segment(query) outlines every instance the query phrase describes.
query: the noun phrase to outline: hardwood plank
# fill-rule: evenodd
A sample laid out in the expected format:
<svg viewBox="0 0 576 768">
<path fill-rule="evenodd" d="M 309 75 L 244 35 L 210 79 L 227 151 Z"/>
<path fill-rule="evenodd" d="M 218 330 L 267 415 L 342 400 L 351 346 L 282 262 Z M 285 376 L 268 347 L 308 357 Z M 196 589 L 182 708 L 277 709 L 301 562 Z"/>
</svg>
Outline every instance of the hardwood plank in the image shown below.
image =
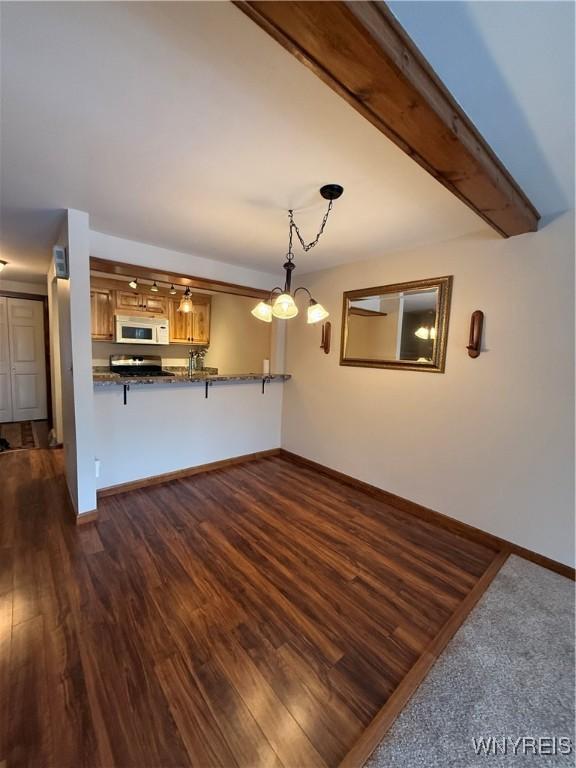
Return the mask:
<svg viewBox="0 0 576 768">
<path fill-rule="evenodd" d="M 277 696 L 269 682 L 260 672 L 249 656 L 238 643 L 231 641 L 226 644 L 219 644 L 215 649 L 215 657 L 257 721 L 261 729 L 284 765 L 301 766 L 324 768 L 326 764 L 295 720 Z"/>
<path fill-rule="evenodd" d="M 415 680 L 445 629 L 460 622 L 462 609 L 495 559 L 494 550 L 458 535 L 420 519 L 333 478 L 275 455 L 102 499 L 95 525 L 78 529 L 69 513 L 61 450 L 15 451 L 4 465 L 11 470 L 1 504 L 0 550 L 7 555 L 0 583 L 0 652 L 12 645 L 8 667 L 0 667 L 1 714 L 8 713 L 6 731 L 0 730 L 0 759 L 16 765 L 157 768 L 220 765 L 232 768 L 334 766 L 344 759 L 388 702 L 403 702 L 402 691 Z"/>
<path fill-rule="evenodd" d="M 44 648 L 44 619 L 39 615 L 14 627 L 12 633 L 8 695 L 8 728 L 6 757 L 9 768 L 44 768 L 52 763 L 52 736 L 46 679 L 46 672 Z"/>
<path fill-rule="evenodd" d="M 328 765 L 337 765 L 347 752 L 346 745 L 355 739 L 363 730 L 363 725 L 340 699 L 331 698 L 326 687 L 321 684 L 306 686 L 302 675 L 297 676 L 294 669 L 297 665 L 298 654 L 291 651 L 286 644 L 275 650 L 265 639 L 255 633 L 247 625 L 242 625 L 235 634 L 240 644 L 249 655 L 261 673 L 270 684 L 275 693 L 314 746 L 324 758 Z"/>
<path fill-rule="evenodd" d="M 460 607 L 452 616 L 409 672 L 391 695 L 385 704 L 340 764 L 340 768 L 355 768 L 363 766 L 389 729 L 403 708 L 422 682 L 438 657 L 493 580 L 508 557 L 508 552 L 500 552 L 492 562 Z"/>
<path fill-rule="evenodd" d="M 214 721 L 203 697 L 194 679 L 183 662 L 177 655 L 156 665 L 156 673 L 163 689 L 177 727 L 186 749 L 190 764 L 194 766 L 220 766 L 224 768 L 233 768 L 237 763 L 220 730 Z"/>
<path fill-rule="evenodd" d="M 242 699 L 227 678 L 224 671 L 214 658 L 193 672 L 194 677 L 200 688 L 208 706 L 238 764 L 242 766 L 257 766 L 261 768 L 282 768 L 281 762 Z"/>
<path fill-rule="evenodd" d="M 10 708 L 9 692 L 11 683 L 10 679 L 12 632 L 12 591 L 4 591 L 0 596 L 0 764 L 7 755 L 8 751 L 8 720 Z"/>
<path fill-rule="evenodd" d="M 436 538 L 440 539 L 445 532 L 453 533 L 469 546 L 475 542 L 484 549 L 488 548 L 496 552 L 504 550 L 542 566 L 572 580 L 576 580 L 576 569 L 509 541 L 404 498 L 303 457 L 285 450 L 281 448 L 280 456 L 299 465 L 307 467 L 318 473 L 325 475 L 375 498 L 386 501 L 390 506 L 390 511 L 407 512 L 410 517 L 416 517 L 429 524 Z"/>
</svg>

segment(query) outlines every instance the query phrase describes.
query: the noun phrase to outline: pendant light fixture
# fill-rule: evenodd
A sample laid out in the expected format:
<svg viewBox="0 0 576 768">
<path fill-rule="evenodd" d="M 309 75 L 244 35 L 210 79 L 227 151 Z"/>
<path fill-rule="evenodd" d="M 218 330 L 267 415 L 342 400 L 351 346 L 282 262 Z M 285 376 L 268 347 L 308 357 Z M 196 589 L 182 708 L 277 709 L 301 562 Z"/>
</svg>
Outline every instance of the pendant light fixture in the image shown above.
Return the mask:
<svg viewBox="0 0 576 768">
<path fill-rule="evenodd" d="M 131 289 L 136 290 L 138 286 L 138 283 L 137 278 L 133 278 L 128 284 Z"/>
<path fill-rule="evenodd" d="M 272 322 L 273 317 L 280 319 L 290 319 L 297 316 L 299 311 L 295 301 L 296 294 L 300 291 L 306 292 L 309 300 L 307 311 L 307 324 L 314 324 L 327 318 L 329 314 L 325 308 L 314 299 L 307 288 L 299 287 L 292 292 L 291 287 L 291 278 L 292 272 L 295 268 L 294 255 L 292 248 L 293 232 L 295 232 L 303 249 L 306 253 L 317 244 L 324 231 L 334 200 L 338 199 L 343 193 L 343 187 L 336 184 L 327 184 L 320 189 L 321 196 L 328 201 L 328 206 L 316 238 L 309 243 L 305 242 L 294 220 L 292 208 L 288 211 L 289 221 L 289 239 L 287 259 L 283 266 L 286 274 L 284 288 L 276 287 L 271 291 L 267 300 L 259 302 L 251 312 L 254 317 L 265 322 Z"/>
<path fill-rule="evenodd" d="M 190 289 L 189 287 L 186 287 L 184 294 L 181 300 L 177 310 L 178 312 L 189 313 L 193 311 L 193 304 Z"/>
<path fill-rule="evenodd" d="M 150 291 L 153 292 L 158 292 L 159 290 L 159 289 L 155 280 L 150 288 Z"/>
<path fill-rule="evenodd" d="M 172 283 L 169 290 L 169 294 L 172 295 L 176 295 L 177 293 L 177 291 L 174 285 Z"/>
</svg>

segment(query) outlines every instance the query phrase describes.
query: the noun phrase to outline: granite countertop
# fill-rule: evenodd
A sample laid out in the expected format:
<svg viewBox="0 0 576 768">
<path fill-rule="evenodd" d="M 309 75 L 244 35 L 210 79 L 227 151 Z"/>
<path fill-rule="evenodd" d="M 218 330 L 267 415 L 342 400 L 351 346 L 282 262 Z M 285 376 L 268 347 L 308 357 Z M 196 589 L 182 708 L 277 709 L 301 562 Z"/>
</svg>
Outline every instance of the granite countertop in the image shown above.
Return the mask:
<svg viewBox="0 0 576 768">
<path fill-rule="evenodd" d="M 190 376 L 187 371 L 176 373 L 172 376 L 159 376 L 155 377 L 145 376 L 134 376 L 124 377 L 114 373 L 95 371 L 93 375 L 93 382 L 96 387 L 131 384 L 140 385 L 187 384 L 194 384 L 208 381 L 213 382 L 246 381 L 266 379 L 270 381 L 278 380 L 283 381 L 290 379 L 291 374 L 273 374 L 265 375 L 261 373 L 227 374 L 217 374 L 199 371 L 194 373 Z"/>
</svg>

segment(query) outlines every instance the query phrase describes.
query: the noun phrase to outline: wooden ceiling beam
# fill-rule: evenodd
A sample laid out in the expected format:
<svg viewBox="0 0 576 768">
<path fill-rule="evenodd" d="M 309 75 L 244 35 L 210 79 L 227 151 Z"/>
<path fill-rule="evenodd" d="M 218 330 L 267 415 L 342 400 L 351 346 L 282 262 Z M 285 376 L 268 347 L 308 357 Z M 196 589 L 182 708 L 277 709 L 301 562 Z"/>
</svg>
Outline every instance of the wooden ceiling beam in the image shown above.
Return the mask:
<svg viewBox="0 0 576 768">
<path fill-rule="evenodd" d="M 503 236 L 507 237 L 537 230 L 539 213 L 435 73 L 427 61 L 384 3 L 364 1 L 234 0 L 237 6 L 325 82 L 399 147 Z"/>
</svg>

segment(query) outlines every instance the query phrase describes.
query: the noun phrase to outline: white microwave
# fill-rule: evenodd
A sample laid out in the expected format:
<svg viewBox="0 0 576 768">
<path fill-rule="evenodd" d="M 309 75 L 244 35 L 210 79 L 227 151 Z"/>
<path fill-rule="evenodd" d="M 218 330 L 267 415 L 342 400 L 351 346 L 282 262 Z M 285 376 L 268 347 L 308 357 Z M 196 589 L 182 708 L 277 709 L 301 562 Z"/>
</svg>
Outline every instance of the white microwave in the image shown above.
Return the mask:
<svg viewBox="0 0 576 768">
<path fill-rule="evenodd" d="M 150 318 L 139 316 L 130 316 L 116 315 L 116 328 L 115 339 L 117 343 L 158 345 L 159 344 L 169 344 L 169 323 L 167 318 Z"/>
</svg>

